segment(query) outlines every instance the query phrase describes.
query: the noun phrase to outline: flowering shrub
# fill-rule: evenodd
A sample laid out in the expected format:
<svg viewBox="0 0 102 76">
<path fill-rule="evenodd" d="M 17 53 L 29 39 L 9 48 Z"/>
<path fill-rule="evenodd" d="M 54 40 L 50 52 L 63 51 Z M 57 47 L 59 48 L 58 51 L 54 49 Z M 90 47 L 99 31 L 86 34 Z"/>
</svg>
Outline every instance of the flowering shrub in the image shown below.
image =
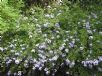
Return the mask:
<svg viewBox="0 0 102 76">
<path fill-rule="evenodd" d="M 17 20 L 14 25 L 15 27 L 11 29 L 10 28 L 5 30 L 1 30 L 0 35 L 0 76 L 91 76 L 89 75 L 96 76 L 101 76 L 102 74 L 102 51 L 101 53 L 102 47 L 101 48 L 102 42 L 102 30 L 101 13 L 102 15 L 101 6 L 97 11 L 93 11 L 89 12 L 81 9 L 77 5 L 73 5 L 72 9 L 65 5 L 64 5 L 53 7 L 49 6 L 43 10 L 42 8 L 38 7 L 31 7 L 27 12 L 26 10 L 27 16 L 17 14 Z M 6 28 L 7 23 L 2 21 L 2 27 L 4 23 L 6 23 L 4 27 Z M 0 14 L 1 16 L 5 16 L 1 13 Z M 0 17 L 2 19 L 7 20 L 3 18 L 5 17 Z M 12 22 L 7 22 L 11 25 Z M 11 15 L 7 13 L 8 16 Z M 12 14 L 11 17 L 13 17 Z"/>
</svg>

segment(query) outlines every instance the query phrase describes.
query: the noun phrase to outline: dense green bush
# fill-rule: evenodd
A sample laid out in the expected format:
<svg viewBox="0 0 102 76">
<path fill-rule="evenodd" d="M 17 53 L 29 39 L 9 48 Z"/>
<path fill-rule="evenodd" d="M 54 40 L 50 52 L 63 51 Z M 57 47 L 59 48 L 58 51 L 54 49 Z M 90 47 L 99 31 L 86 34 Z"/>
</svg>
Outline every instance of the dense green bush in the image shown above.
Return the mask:
<svg viewBox="0 0 102 76">
<path fill-rule="evenodd" d="M 30 8 L 22 12 L 26 12 L 26 16 L 25 14 L 21 14 L 21 8 L 25 7 L 23 1 L 19 2 L 16 0 L 12 1 L 12 0 L 9 1 L 5 0 L 5 1 L 0 3 L 0 76 L 95 76 L 101 76 L 102 74 L 102 46 L 101 48 L 102 42 L 102 15 L 102 10 L 101 6 L 93 5 L 93 7 L 89 10 L 82 9 L 78 3 L 76 3 L 72 5 L 71 6 L 69 1 L 67 6 L 65 3 L 64 5 L 64 1 L 62 5 L 48 6 L 45 8 L 43 8 L 35 6 L 31 6 Z"/>
<path fill-rule="evenodd" d="M 0 33 L 4 33 L 5 32 L 9 29 L 13 29 L 16 28 L 17 24 L 17 22 L 19 18 L 20 14 L 19 16 L 20 10 L 18 8 L 20 7 L 17 7 L 21 5 L 19 4 L 20 5 L 16 4 L 15 3 L 17 2 L 13 3 L 15 2 L 12 3 L 11 1 L 12 5 L 10 4 L 8 0 L 4 0 L 0 2 Z"/>
</svg>

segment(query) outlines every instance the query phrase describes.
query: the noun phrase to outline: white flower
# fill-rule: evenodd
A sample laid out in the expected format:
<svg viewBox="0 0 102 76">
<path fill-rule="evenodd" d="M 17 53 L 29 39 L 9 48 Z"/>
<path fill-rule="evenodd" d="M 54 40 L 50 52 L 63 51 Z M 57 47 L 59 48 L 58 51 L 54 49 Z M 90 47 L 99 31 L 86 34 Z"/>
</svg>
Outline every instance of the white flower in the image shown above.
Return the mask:
<svg viewBox="0 0 102 76">
<path fill-rule="evenodd" d="M 39 68 L 41 66 L 39 64 L 35 64 L 35 68 Z"/>
<path fill-rule="evenodd" d="M 63 44 L 60 48 L 59 46 L 59 50 L 63 50 L 65 47 Z"/>
<path fill-rule="evenodd" d="M 35 59 L 32 61 L 37 62 L 37 60 Z"/>
<path fill-rule="evenodd" d="M 93 39 L 93 36 L 89 36 L 89 39 Z"/>
<path fill-rule="evenodd" d="M 66 33 L 70 33 L 70 31 L 65 31 Z"/>
<path fill-rule="evenodd" d="M 4 50 L 1 46 L 0 49 L 2 52 Z"/>
<path fill-rule="evenodd" d="M 55 66 L 55 63 L 52 63 L 52 66 Z"/>
<path fill-rule="evenodd" d="M 100 56 L 98 57 L 99 61 L 102 61 L 102 56 Z"/>
<path fill-rule="evenodd" d="M 11 58 L 10 60 L 6 62 L 8 64 L 12 62 Z"/>
<path fill-rule="evenodd" d="M 69 49 L 65 49 L 65 52 L 68 53 L 69 51 Z"/>
<path fill-rule="evenodd" d="M 50 15 L 49 14 L 45 14 L 45 17 L 50 17 Z"/>
<path fill-rule="evenodd" d="M 48 52 L 51 54 L 53 54 L 53 51 L 51 50 Z"/>
<path fill-rule="evenodd" d="M 74 38 L 72 37 L 74 36 L 70 36 L 70 39 Z"/>
<path fill-rule="evenodd" d="M 14 47 L 13 43 L 12 45 L 11 43 L 10 47 Z"/>
<path fill-rule="evenodd" d="M 45 62 L 47 61 L 44 59 L 39 59 L 39 62 L 41 62 L 41 65 Z M 45 55 L 44 57 L 46 58 Z"/>
<path fill-rule="evenodd" d="M 54 14 L 51 14 L 50 17 L 53 18 L 54 18 Z"/>
<path fill-rule="evenodd" d="M 90 23 L 89 22 L 90 21 L 86 22 L 86 29 L 90 29 Z"/>
<path fill-rule="evenodd" d="M 60 6 L 63 2 L 62 0 L 57 0 L 57 2 Z"/>
<path fill-rule="evenodd" d="M 58 56 L 57 55 L 53 57 L 52 60 L 57 60 L 58 58 Z"/>
<path fill-rule="evenodd" d="M 30 51 L 35 53 L 35 50 L 33 49 Z"/>
<path fill-rule="evenodd" d="M 73 37 L 72 42 L 73 43 L 75 43 L 75 39 Z"/>
<path fill-rule="evenodd" d="M 70 47 L 74 47 L 74 43 L 70 42 L 72 43 L 69 43 L 69 47 L 72 48 Z"/>
<path fill-rule="evenodd" d="M 24 52 L 22 51 L 21 49 L 20 53 Z"/>
<path fill-rule="evenodd" d="M 89 53 L 92 54 L 92 50 L 90 50 Z"/>
<path fill-rule="evenodd" d="M 35 21 L 38 21 L 38 19 L 34 18 Z"/>
<path fill-rule="evenodd" d="M 24 44 L 20 44 L 21 48 L 23 45 Z"/>
<path fill-rule="evenodd" d="M 46 71 L 47 76 L 50 72 L 48 71 Z"/>
<path fill-rule="evenodd" d="M 36 13 L 35 12 L 35 10 L 32 10 L 32 14 Z"/>
<path fill-rule="evenodd" d="M 35 70 L 36 69 L 34 65 L 32 69 Z"/>
<path fill-rule="evenodd" d="M 14 60 L 16 60 L 16 58 L 11 58 Z"/>
<path fill-rule="evenodd" d="M 60 56 L 64 57 L 67 55 L 63 54 Z"/>
<path fill-rule="evenodd" d="M 37 47 L 40 45 L 38 44 L 34 45 Z"/>
<path fill-rule="evenodd" d="M 48 71 L 48 68 L 45 68 L 44 71 Z"/>
<path fill-rule="evenodd" d="M 93 32 L 96 32 L 96 29 L 93 29 Z"/>
<path fill-rule="evenodd" d="M 91 12 L 91 13 L 95 19 L 96 17 L 97 19 L 97 15 L 96 14 Z"/>
<path fill-rule="evenodd" d="M 41 28 L 41 25 L 40 24 L 36 24 L 36 27 Z"/>
<path fill-rule="evenodd" d="M 27 69 L 28 65 L 27 63 L 26 63 L 24 63 L 24 67 L 26 67 Z"/>
<path fill-rule="evenodd" d="M 56 37 L 52 36 L 51 39 L 54 39 Z"/>
<path fill-rule="evenodd" d="M 57 69 L 54 69 L 54 72 L 57 72 Z"/>
<path fill-rule="evenodd" d="M 20 54 L 21 53 L 16 53 L 14 54 L 19 56 Z"/>
<path fill-rule="evenodd" d="M 79 25 L 81 22 L 78 22 Z"/>
<path fill-rule="evenodd" d="M 82 20 L 82 22 L 85 22 L 85 20 Z"/>
<path fill-rule="evenodd" d="M 16 61 L 15 59 L 15 63 L 18 64 L 21 62 L 17 59 Z"/>
<path fill-rule="evenodd" d="M 68 41 L 64 40 L 62 41 L 66 42 Z"/>
<path fill-rule="evenodd" d="M 14 50 L 9 50 L 12 52 L 14 52 Z"/>
<path fill-rule="evenodd" d="M 74 60 L 73 62 L 70 63 L 69 67 L 72 68 L 75 64 Z"/>
<path fill-rule="evenodd" d="M 43 37 L 47 37 L 47 34 L 43 34 Z"/>
<path fill-rule="evenodd" d="M 11 71 L 8 71 L 7 76 L 10 76 L 11 75 Z"/>
<path fill-rule="evenodd" d="M 69 74 L 69 72 L 66 72 L 66 74 Z"/>
<path fill-rule="evenodd" d="M 87 30 L 87 31 L 89 34 L 93 34 L 91 30 Z"/>
<path fill-rule="evenodd" d="M 90 43 L 89 46 L 92 47 L 92 45 L 94 44 Z"/>
<path fill-rule="evenodd" d="M 69 65 L 70 63 L 69 59 L 66 59 L 66 65 Z"/>
<path fill-rule="evenodd" d="M 61 66 L 65 65 L 63 64 L 65 63 L 61 63 Z"/>
<path fill-rule="evenodd" d="M 85 61 L 84 66 L 85 67 L 87 67 L 87 63 Z"/>
<path fill-rule="evenodd" d="M 102 32 L 100 30 L 99 34 L 102 35 Z"/>
<path fill-rule="evenodd" d="M 92 64 L 89 64 L 89 65 L 90 70 L 93 66 Z"/>
<path fill-rule="evenodd" d="M 57 38 L 60 38 L 60 35 L 57 35 Z"/>
<path fill-rule="evenodd" d="M 98 65 L 99 61 L 98 63 L 98 60 L 95 59 L 93 63 L 93 65 Z"/>
<path fill-rule="evenodd" d="M 25 20 L 26 20 L 29 18 L 27 17 L 22 18 Z"/>
<path fill-rule="evenodd" d="M 32 38 L 34 36 L 30 35 L 29 34 L 29 38 Z"/>
<path fill-rule="evenodd" d="M 45 17 L 52 18 L 54 18 L 54 14 L 45 14 Z"/>
<path fill-rule="evenodd" d="M 42 67 L 39 67 L 39 70 L 42 70 Z"/>
<path fill-rule="evenodd" d="M 57 29 L 56 32 L 56 33 L 60 33 Z"/>
<path fill-rule="evenodd" d="M 98 67 L 98 71 L 102 72 L 102 68 Z"/>
<path fill-rule="evenodd" d="M 51 6 L 49 5 L 46 7 L 51 8 Z"/>
<path fill-rule="evenodd" d="M 44 24 L 44 27 L 48 27 L 49 23 L 48 22 Z"/>
<path fill-rule="evenodd" d="M 17 76 L 17 73 L 14 73 L 14 76 Z"/>
<path fill-rule="evenodd" d="M 18 75 L 21 76 L 22 76 L 22 71 L 18 71 Z"/>
<path fill-rule="evenodd" d="M 55 24 L 56 27 L 60 27 L 60 24 L 58 23 Z"/>
<path fill-rule="evenodd" d="M 84 61 L 82 61 L 82 63 L 84 66 L 85 68 L 87 65 L 88 64 Z"/>
<path fill-rule="evenodd" d="M 76 41 L 80 41 L 81 40 L 77 38 Z"/>
<path fill-rule="evenodd" d="M 39 53 L 44 54 L 44 51 L 42 50 L 38 50 Z"/>
<path fill-rule="evenodd" d="M 61 15 L 60 11 L 57 15 L 57 16 Z"/>
<path fill-rule="evenodd" d="M 45 45 L 47 44 L 43 43 L 39 46 L 40 49 L 44 49 L 48 47 Z"/>
<path fill-rule="evenodd" d="M 47 41 L 47 43 L 51 43 L 51 40 L 46 38 L 45 41 Z"/>
<path fill-rule="evenodd" d="M 43 59 L 44 59 L 46 58 L 47 57 L 41 54 L 38 55 Z"/>
<path fill-rule="evenodd" d="M 55 76 L 55 73 L 53 73 L 52 76 Z"/>
<path fill-rule="evenodd" d="M 84 48 L 85 47 L 80 47 L 80 50 L 83 50 Z"/>
<path fill-rule="evenodd" d="M 26 63 L 28 63 L 28 60 L 23 61 Z"/>
</svg>

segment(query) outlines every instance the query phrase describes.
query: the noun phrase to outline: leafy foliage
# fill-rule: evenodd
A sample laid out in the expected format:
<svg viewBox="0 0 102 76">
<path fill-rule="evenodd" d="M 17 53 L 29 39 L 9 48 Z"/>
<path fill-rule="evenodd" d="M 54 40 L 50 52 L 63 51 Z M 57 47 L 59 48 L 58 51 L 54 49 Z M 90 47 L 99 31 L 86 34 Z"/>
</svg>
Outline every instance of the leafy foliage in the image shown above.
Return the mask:
<svg viewBox="0 0 102 76">
<path fill-rule="evenodd" d="M 16 27 L 18 18 L 19 18 L 19 13 L 20 11 L 19 10 L 14 8 L 13 6 L 9 5 L 7 0 L 0 2 L 0 33 L 4 33 L 5 32 L 9 29 L 12 29 Z"/>
<path fill-rule="evenodd" d="M 37 6 L 32 6 L 24 12 L 27 14 L 21 14 L 21 10 L 25 8 L 23 1 L 13 0 L 15 1 L 9 0 L 10 1 L 5 0 L 0 3 L 0 72 L 1 76 L 17 75 L 18 76 L 22 75 L 27 76 L 53 76 L 51 75 L 58 76 L 71 76 L 69 75 L 76 76 L 88 76 L 92 75 L 101 76 L 102 74 L 102 46 L 101 48 L 102 42 L 102 21 L 101 23 L 102 18 L 101 13 L 102 15 L 102 10 L 101 6 L 98 6 L 93 4 L 91 9 L 90 10 L 88 9 L 88 10 L 81 8 L 79 3 L 75 2 L 72 6 L 70 1 L 68 2 L 64 0 L 66 2 L 61 5 L 47 6 L 46 8 L 42 8 Z M 88 6 L 86 7 L 89 8 L 92 5 Z"/>
</svg>

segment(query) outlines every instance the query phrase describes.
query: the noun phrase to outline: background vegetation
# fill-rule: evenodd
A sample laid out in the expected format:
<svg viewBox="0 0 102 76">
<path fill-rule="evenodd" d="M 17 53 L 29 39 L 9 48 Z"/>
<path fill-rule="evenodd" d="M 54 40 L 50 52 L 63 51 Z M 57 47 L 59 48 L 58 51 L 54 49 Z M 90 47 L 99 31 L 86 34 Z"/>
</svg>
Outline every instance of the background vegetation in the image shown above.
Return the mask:
<svg viewBox="0 0 102 76">
<path fill-rule="evenodd" d="M 101 76 L 102 74 L 102 1 L 100 0 L 61 0 L 63 1 L 57 0 L 7 0 L 3 0 L 1 1 L 0 2 L 0 76 Z"/>
</svg>

